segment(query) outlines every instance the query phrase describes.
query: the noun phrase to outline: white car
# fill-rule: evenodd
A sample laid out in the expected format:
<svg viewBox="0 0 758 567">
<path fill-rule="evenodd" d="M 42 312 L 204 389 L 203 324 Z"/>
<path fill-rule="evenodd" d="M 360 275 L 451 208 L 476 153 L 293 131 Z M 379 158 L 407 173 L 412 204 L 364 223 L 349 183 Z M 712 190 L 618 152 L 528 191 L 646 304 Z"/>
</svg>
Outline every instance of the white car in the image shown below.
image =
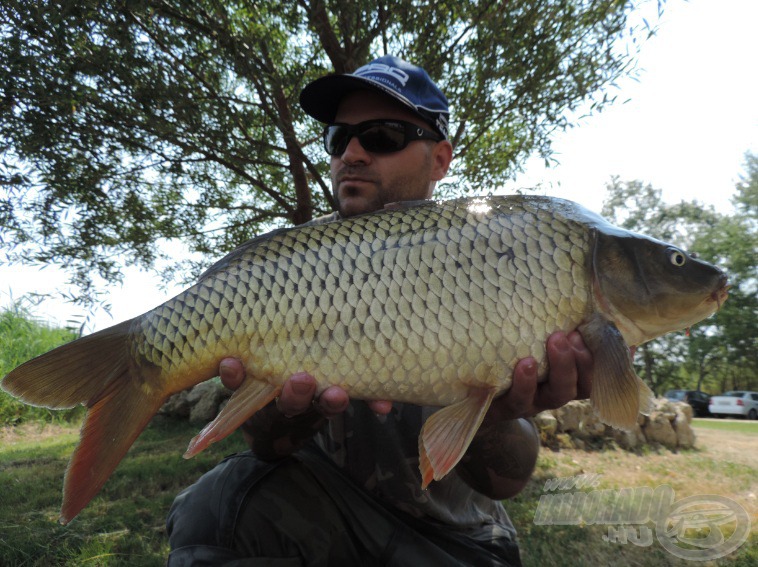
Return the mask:
<svg viewBox="0 0 758 567">
<path fill-rule="evenodd" d="M 754 420 L 758 418 L 758 392 L 742 391 L 728 391 L 719 396 L 715 396 L 711 397 L 709 407 L 710 413 L 715 417 L 721 417 L 730 416 L 743 417 Z"/>
</svg>

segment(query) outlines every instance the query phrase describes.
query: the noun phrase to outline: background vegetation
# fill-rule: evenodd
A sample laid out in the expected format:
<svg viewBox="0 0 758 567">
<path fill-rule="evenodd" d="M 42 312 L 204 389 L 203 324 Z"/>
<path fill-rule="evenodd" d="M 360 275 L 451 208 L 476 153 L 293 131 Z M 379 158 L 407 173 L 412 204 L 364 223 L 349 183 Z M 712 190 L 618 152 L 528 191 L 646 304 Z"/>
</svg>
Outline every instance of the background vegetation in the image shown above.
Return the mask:
<svg viewBox="0 0 758 567">
<path fill-rule="evenodd" d="M 448 96 L 453 108 L 451 135 L 456 151 L 447 192 L 497 188 L 534 150 L 549 158 L 551 133 L 568 125 L 568 113 L 580 106 L 597 110 L 613 101 L 613 81 L 633 71 L 637 46 L 652 30 L 628 24 L 633 2 L 622 0 L 484 0 L 289 0 L 280 2 L 199 0 L 6 0 L 0 7 L 0 236 L 7 262 L 64 265 L 81 291 L 72 299 L 92 302 L 104 284 L 117 282 L 126 263 L 154 269 L 165 259 L 165 277 L 192 280 L 207 263 L 254 235 L 279 225 L 300 223 L 332 209 L 333 204 L 320 137 L 321 126 L 302 112 L 297 101 L 304 84 L 329 72 L 348 73 L 377 56 L 390 52 L 424 66 Z M 165 258 L 166 241 L 179 241 L 190 252 L 191 265 L 178 270 L 173 258 Z"/>
<path fill-rule="evenodd" d="M 11 309 L 0 311 L 0 376 L 4 376 L 13 369 L 28 360 L 76 338 L 77 334 L 71 329 L 52 328 L 42 322 L 37 321 L 18 305 Z M 55 422 L 76 420 L 84 415 L 84 407 L 75 408 L 71 410 L 57 411 L 26 405 L 0 390 L 0 426 L 13 425 L 27 421 Z"/>
<path fill-rule="evenodd" d="M 642 345 L 635 358 L 638 373 L 659 396 L 673 388 L 702 390 L 715 395 L 731 389 L 758 390 L 758 264 L 756 253 L 758 249 L 758 155 L 746 154 L 744 170 L 733 198 L 734 214 L 722 214 L 697 202 L 663 203 L 660 198 L 660 191 L 639 181 L 626 182 L 616 179 L 608 185 L 608 196 L 601 213 L 620 226 L 678 244 L 726 270 L 731 286 L 728 299 L 716 315 L 685 332 L 670 334 Z"/>
</svg>

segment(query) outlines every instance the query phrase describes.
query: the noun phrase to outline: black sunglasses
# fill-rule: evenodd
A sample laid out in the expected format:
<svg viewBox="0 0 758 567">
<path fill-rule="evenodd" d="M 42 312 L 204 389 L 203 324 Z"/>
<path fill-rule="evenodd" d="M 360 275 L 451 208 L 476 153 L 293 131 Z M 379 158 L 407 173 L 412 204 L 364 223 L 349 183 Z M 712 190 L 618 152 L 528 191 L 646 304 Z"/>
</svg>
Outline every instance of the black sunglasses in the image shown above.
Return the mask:
<svg viewBox="0 0 758 567">
<path fill-rule="evenodd" d="M 323 141 L 326 152 L 332 156 L 339 156 L 343 154 L 352 138 L 357 137 L 361 145 L 366 151 L 379 154 L 396 152 L 405 148 L 410 142 L 418 140 L 432 140 L 438 143 L 442 138 L 438 133 L 428 130 L 406 121 L 385 119 L 368 121 L 353 125 L 342 123 L 331 124 L 326 126 L 323 133 Z"/>
</svg>

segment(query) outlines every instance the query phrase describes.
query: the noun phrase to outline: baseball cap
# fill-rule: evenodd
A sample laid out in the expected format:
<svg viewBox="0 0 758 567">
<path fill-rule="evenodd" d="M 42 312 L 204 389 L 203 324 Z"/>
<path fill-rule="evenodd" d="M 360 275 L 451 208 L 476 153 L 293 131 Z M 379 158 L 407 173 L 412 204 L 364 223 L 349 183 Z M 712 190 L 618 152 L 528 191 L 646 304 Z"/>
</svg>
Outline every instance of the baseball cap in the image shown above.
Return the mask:
<svg viewBox="0 0 758 567">
<path fill-rule="evenodd" d="M 349 74 L 335 74 L 322 77 L 306 85 L 300 95 L 300 105 L 309 115 L 323 123 L 330 123 L 334 121 L 340 101 L 348 92 L 364 89 L 371 90 L 388 95 L 408 108 L 426 122 L 433 126 L 445 139 L 449 138 L 449 115 L 448 102 L 445 96 L 431 79 L 425 70 L 394 56 L 386 55 L 372 61 Z"/>
</svg>

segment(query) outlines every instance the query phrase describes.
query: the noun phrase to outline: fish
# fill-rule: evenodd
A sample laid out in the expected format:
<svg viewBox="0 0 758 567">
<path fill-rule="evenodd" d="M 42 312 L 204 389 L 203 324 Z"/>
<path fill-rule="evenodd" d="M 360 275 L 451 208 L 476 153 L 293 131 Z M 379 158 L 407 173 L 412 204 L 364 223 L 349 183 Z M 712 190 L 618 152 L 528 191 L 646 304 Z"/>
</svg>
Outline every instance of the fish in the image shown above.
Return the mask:
<svg viewBox="0 0 758 567">
<path fill-rule="evenodd" d="M 316 377 L 319 392 L 337 385 L 355 399 L 378 399 L 441 407 L 425 422 L 419 438 L 420 483 L 425 487 L 448 474 L 464 454 L 494 398 L 508 391 L 516 361 L 531 356 L 537 360 L 540 380 L 547 378 L 546 338 L 555 331 L 579 331 L 595 359 L 591 402 L 601 420 L 615 428 L 633 428 L 640 412 L 649 411 L 653 393 L 635 373 L 629 349 L 666 333 L 689 327 L 716 312 L 728 296 L 727 276 L 722 270 L 673 245 L 621 229 L 574 202 L 548 197 L 514 195 L 403 203 L 373 213 L 325 223 L 272 231 L 247 242 L 211 266 L 192 286 L 147 313 L 68 343 L 21 365 L 4 377 L 1 388 L 26 403 L 55 409 L 87 406 L 80 437 L 65 474 L 60 523 L 70 522 L 98 492 L 144 428 L 168 397 L 217 375 L 221 359 L 232 356 L 243 362 L 247 377 L 223 409 L 188 445 L 187 459 L 234 431 L 251 415 L 275 399 L 288 376 L 305 371 Z"/>
</svg>

